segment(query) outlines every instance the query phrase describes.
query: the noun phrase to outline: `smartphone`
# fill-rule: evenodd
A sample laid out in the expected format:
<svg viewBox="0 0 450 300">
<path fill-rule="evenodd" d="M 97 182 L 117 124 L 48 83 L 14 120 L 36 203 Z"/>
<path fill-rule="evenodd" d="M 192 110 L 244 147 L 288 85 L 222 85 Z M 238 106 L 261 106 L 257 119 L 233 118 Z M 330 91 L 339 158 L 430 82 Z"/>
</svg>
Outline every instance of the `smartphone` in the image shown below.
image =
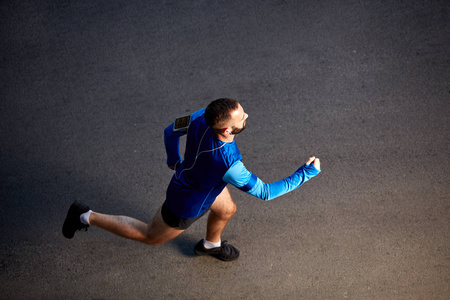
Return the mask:
<svg viewBox="0 0 450 300">
<path fill-rule="evenodd" d="M 186 132 L 190 124 L 191 117 L 189 114 L 188 116 L 180 117 L 175 119 L 173 130 L 176 131 L 181 131 Z"/>
</svg>

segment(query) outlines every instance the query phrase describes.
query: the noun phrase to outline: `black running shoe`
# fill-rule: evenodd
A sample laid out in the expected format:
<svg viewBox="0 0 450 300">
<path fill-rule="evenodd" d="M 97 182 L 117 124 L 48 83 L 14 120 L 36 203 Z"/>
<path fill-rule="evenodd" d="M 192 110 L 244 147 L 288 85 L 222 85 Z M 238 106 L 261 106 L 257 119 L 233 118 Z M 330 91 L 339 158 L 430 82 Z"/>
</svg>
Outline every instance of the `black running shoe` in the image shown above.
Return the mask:
<svg viewBox="0 0 450 300">
<path fill-rule="evenodd" d="M 228 241 L 222 241 L 221 246 L 216 248 L 208 249 L 204 248 L 203 240 L 200 240 L 196 245 L 194 248 L 195 253 L 198 255 L 209 255 L 217 258 L 223 261 L 230 261 L 234 260 L 238 258 L 240 253 L 238 249 L 231 245 L 226 242 Z"/>
<path fill-rule="evenodd" d="M 74 235 L 77 230 L 87 229 L 90 225 L 83 224 L 80 220 L 80 215 L 88 211 L 89 211 L 89 207 L 82 203 L 77 200 L 70 207 L 63 225 L 62 232 L 65 238 L 72 239 Z"/>
</svg>

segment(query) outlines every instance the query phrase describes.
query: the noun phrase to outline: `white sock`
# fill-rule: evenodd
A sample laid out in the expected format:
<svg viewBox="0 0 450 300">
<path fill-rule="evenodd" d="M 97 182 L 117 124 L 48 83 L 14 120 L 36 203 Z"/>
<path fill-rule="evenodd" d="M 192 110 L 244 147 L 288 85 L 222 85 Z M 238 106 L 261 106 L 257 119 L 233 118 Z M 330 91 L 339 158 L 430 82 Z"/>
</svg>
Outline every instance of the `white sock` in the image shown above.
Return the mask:
<svg viewBox="0 0 450 300">
<path fill-rule="evenodd" d="M 216 243 L 210 242 L 205 239 L 204 238 L 203 243 L 205 248 L 208 249 L 216 248 L 221 246 L 221 241 L 220 241 Z"/>
<path fill-rule="evenodd" d="M 84 213 L 80 215 L 80 220 L 83 224 L 90 225 L 89 220 L 90 215 L 92 211 L 93 210 L 89 210 L 89 211 Z"/>
</svg>

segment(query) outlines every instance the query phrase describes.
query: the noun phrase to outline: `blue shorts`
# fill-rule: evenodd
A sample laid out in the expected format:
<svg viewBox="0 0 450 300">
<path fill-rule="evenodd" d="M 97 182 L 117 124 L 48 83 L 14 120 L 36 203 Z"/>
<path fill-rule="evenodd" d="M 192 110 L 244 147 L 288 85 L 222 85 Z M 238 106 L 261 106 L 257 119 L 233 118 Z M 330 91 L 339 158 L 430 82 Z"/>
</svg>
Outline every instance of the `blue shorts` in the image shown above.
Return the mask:
<svg viewBox="0 0 450 300">
<path fill-rule="evenodd" d="M 183 218 L 179 217 L 176 215 L 171 211 L 169 209 L 166 204 L 166 202 L 164 202 L 161 209 L 162 218 L 167 225 L 173 228 L 186 229 L 199 219 L 209 211 L 209 208 L 205 210 L 202 214 L 194 218 Z"/>
</svg>

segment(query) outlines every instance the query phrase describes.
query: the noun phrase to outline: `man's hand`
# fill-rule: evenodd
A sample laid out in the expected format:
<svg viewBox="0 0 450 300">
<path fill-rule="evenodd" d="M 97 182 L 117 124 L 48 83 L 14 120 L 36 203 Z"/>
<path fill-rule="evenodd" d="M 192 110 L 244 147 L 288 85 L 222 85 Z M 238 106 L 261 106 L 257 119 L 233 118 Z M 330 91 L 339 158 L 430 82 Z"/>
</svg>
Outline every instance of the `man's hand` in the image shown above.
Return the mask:
<svg viewBox="0 0 450 300">
<path fill-rule="evenodd" d="M 310 157 L 306 163 L 306 165 L 310 165 L 312 162 L 314 166 L 317 170 L 321 170 L 320 167 L 320 162 L 319 158 L 314 157 L 316 156 L 311 156 L 313 157 Z"/>
<path fill-rule="evenodd" d="M 175 170 L 175 166 L 169 166 L 169 169 L 174 170 Z"/>
</svg>

